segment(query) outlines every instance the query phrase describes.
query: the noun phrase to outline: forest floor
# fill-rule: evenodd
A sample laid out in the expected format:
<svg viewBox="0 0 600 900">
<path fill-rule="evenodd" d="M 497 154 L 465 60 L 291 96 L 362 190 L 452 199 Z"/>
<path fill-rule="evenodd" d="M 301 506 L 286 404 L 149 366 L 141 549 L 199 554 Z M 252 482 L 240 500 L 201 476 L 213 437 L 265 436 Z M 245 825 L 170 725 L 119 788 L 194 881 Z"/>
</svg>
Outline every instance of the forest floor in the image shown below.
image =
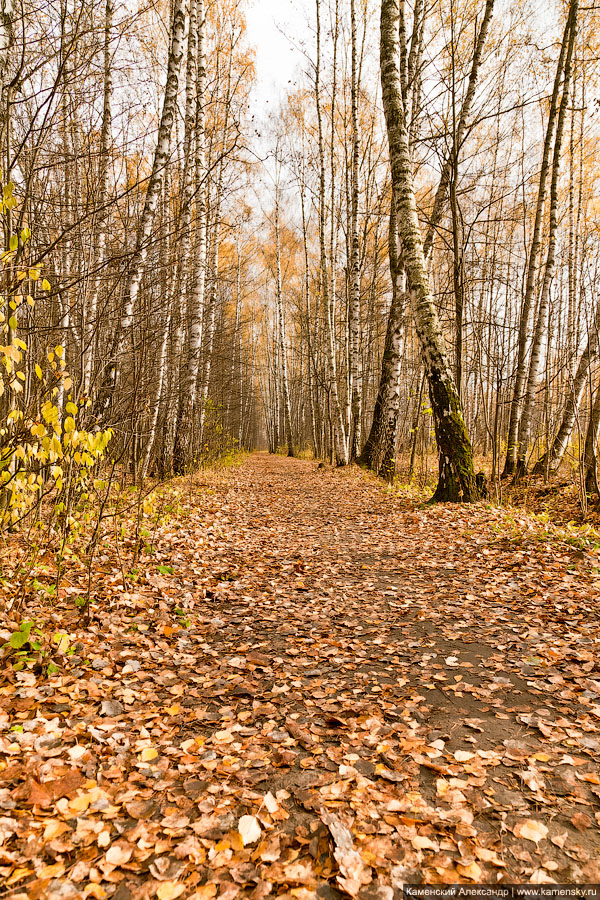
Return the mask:
<svg viewBox="0 0 600 900">
<path fill-rule="evenodd" d="M 318 469 L 316 463 L 255 454 L 238 467 L 203 473 L 166 488 L 173 510 L 158 526 L 138 566 L 137 581 L 124 588 L 116 550 L 105 549 L 93 579 L 96 598 L 91 624 L 84 628 L 72 600 L 76 582 L 63 589 L 54 604 L 21 611 L 67 631 L 76 651 L 58 673 L 15 672 L 3 662 L 0 705 L 0 898 L 113 898 L 117 900 L 266 897 L 392 899 L 406 883 L 600 883 L 600 709 L 598 561 L 596 554 L 575 548 L 525 515 L 485 506 L 420 508 L 357 470 Z M 16 622 L 3 621 L 1 634 L 6 641 Z"/>
</svg>

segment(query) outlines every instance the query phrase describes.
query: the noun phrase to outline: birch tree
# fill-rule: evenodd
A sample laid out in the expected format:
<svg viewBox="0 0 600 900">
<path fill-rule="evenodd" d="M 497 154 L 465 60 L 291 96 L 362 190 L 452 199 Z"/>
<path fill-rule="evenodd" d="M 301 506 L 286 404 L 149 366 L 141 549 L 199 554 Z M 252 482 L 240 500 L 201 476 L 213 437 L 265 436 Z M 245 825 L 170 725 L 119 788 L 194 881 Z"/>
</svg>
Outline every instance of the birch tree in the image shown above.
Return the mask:
<svg viewBox="0 0 600 900">
<path fill-rule="evenodd" d="M 398 227 L 408 279 L 408 292 L 429 385 L 439 457 L 439 482 L 433 497 L 434 501 L 471 502 L 478 498 L 471 443 L 465 426 L 461 403 L 454 383 L 430 286 L 421 231 L 417 211 L 406 115 L 402 93 L 399 64 L 400 55 L 399 36 L 400 0 L 382 0 L 381 12 L 380 53 L 382 96 L 388 136 L 393 189 L 397 206 Z"/>
<path fill-rule="evenodd" d="M 545 135 L 535 211 L 535 218 L 529 252 L 525 289 L 519 322 L 517 361 L 508 432 L 506 460 L 503 471 L 503 478 L 515 473 L 517 463 L 518 433 L 522 409 L 523 395 L 527 373 L 528 342 L 536 282 L 538 261 L 542 245 L 543 216 L 546 198 L 548 176 L 550 172 L 550 155 L 558 116 L 560 91 L 571 30 L 571 18 L 569 15 L 564 31 L 554 82 Z"/>
<path fill-rule="evenodd" d="M 170 48 L 167 67 L 167 77 L 156 145 L 134 252 L 130 262 L 129 271 L 124 290 L 123 310 L 118 325 L 116 341 L 107 370 L 107 382 L 102 399 L 105 406 L 111 401 L 118 379 L 119 369 L 130 334 L 136 303 L 143 274 L 164 172 L 169 160 L 170 137 L 175 117 L 181 65 L 184 54 L 186 23 L 186 0 L 174 0 L 170 38 Z"/>
<path fill-rule="evenodd" d="M 565 56 L 562 95 L 558 109 L 551 174 L 548 242 L 546 263 L 544 268 L 541 293 L 530 354 L 530 364 L 522 411 L 519 423 L 518 446 L 516 475 L 523 476 L 527 470 L 527 457 L 532 430 L 532 419 L 535 396 L 540 381 L 542 365 L 542 353 L 547 332 L 551 285 L 554 277 L 556 264 L 556 246 L 558 226 L 558 182 L 560 171 L 563 135 L 570 90 L 571 67 L 577 27 L 578 0 L 571 0 L 566 29 L 568 33 L 567 51 Z"/>
</svg>

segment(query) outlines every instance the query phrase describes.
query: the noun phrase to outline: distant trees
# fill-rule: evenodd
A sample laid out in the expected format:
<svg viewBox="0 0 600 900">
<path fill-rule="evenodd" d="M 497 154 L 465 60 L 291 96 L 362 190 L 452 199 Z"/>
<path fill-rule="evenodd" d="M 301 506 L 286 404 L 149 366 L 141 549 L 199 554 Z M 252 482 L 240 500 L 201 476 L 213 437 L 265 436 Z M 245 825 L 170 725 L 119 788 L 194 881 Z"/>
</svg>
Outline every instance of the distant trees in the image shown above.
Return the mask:
<svg viewBox="0 0 600 900">
<path fill-rule="evenodd" d="M 302 236 L 305 278 L 287 293 L 291 348 L 290 383 L 301 380 L 304 415 L 293 440 L 343 464 L 350 457 L 391 479 L 403 450 L 413 461 L 438 441 L 441 478 L 434 499 L 473 499 L 477 494 L 469 450 L 489 460 L 492 479 L 509 476 L 556 471 L 570 445 L 590 416 L 591 387 L 597 383 L 598 325 L 590 261 L 597 258 L 598 238 L 590 216 L 590 197 L 598 174 L 587 161 L 595 156 L 585 98 L 599 74 L 589 38 L 583 39 L 577 2 L 556 9 L 555 40 L 541 57 L 535 43 L 536 21 L 525 1 L 495 15 L 494 0 L 436 5 L 318 0 L 313 18 L 315 44 L 303 87 L 289 98 L 290 109 L 301 105 L 303 114 L 289 115 L 290 184 L 297 184 L 302 209 L 294 221 Z M 388 170 L 382 119 L 374 114 L 378 93 L 373 20 L 381 11 L 396 42 L 385 58 L 396 68 L 382 73 L 388 132 L 403 134 L 400 143 L 393 136 Z M 296 364 L 305 352 L 310 362 L 307 379 Z M 423 367 L 431 390 L 428 405 L 421 390 Z M 461 459 L 452 462 L 453 446 Z"/>
<path fill-rule="evenodd" d="M 343 466 L 355 460 L 391 481 L 400 467 L 410 475 L 437 452 L 439 480 L 434 499 L 468 500 L 476 498 L 475 458 L 500 488 L 500 476 L 551 475 L 567 460 L 591 490 L 596 487 L 600 315 L 597 300 L 600 251 L 596 198 L 600 168 L 591 107 L 598 85 L 598 40 L 577 0 L 551 7 L 544 32 L 527 0 L 499 9 L 493 1 L 313 0 L 303 41 L 306 63 L 272 130 L 274 152 L 264 152 L 270 125 L 256 154 L 252 122 L 253 54 L 246 37 L 245 0 L 174 0 L 149 7 L 94 0 L 15 6 L 4 0 L 0 18 L 0 158 L 5 192 L 3 297 L 23 297 L 4 313 L 5 347 L 22 340 L 35 360 L 60 347 L 53 390 L 60 423 L 74 402 L 86 409 L 85 429 L 112 430 L 111 451 L 136 478 L 184 472 L 213 454 L 255 444 L 294 453 L 310 451 Z M 26 362 L 0 400 L 2 417 L 15 416 L 41 393 L 36 369 Z M 23 259 L 38 276 L 15 294 L 14 272 Z"/>
</svg>

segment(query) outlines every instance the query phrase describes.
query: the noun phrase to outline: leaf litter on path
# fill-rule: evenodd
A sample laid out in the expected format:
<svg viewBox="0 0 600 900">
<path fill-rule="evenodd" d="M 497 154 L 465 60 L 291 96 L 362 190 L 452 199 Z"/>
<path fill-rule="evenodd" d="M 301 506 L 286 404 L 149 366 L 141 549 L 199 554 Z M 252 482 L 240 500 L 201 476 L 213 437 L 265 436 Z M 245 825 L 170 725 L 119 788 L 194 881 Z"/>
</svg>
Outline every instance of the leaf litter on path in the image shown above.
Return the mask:
<svg viewBox="0 0 600 900">
<path fill-rule="evenodd" d="M 124 591 L 117 559 L 108 555 L 95 577 L 100 599 L 89 629 L 82 629 L 66 597 L 51 608 L 33 610 L 66 630 L 78 653 L 68 668 L 48 678 L 8 669 L 0 689 L 0 878 L 5 896 L 16 898 L 146 898 L 395 897 L 404 883 L 490 882 L 575 883 L 599 881 L 600 714 L 599 625 L 593 574 L 566 545 L 537 538 L 536 525 L 523 516 L 519 533 L 506 528 L 504 511 L 477 506 L 417 508 L 357 470 L 317 470 L 316 463 L 255 454 L 240 469 L 206 472 L 168 487 L 179 507 L 155 534 L 155 555 L 139 562 L 148 572 Z"/>
</svg>

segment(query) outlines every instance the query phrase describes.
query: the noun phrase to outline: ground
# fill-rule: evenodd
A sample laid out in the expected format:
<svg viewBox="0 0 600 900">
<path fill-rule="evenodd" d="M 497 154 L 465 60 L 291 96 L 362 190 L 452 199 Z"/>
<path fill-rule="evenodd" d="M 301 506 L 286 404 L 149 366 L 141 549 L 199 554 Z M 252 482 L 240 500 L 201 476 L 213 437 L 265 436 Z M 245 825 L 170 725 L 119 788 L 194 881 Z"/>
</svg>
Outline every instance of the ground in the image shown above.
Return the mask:
<svg viewBox="0 0 600 900">
<path fill-rule="evenodd" d="M 484 505 L 418 507 L 356 469 L 319 469 L 315 462 L 254 454 L 240 466 L 179 481 L 169 515 L 163 515 L 138 564 L 143 575 L 123 589 L 121 567 L 107 550 L 94 583 L 97 601 L 89 628 L 84 627 L 68 599 L 78 586 L 72 583 L 45 616 L 67 628 L 76 650 L 51 677 L 27 670 L 15 673 L 6 662 L 0 700 L 0 896 L 15 898 L 168 898 L 354 897 L 391 900 L 405 883 L 600 883 L 600 677 L 596 558 L 544 533 L 533 520 Z"/>
</svg>

